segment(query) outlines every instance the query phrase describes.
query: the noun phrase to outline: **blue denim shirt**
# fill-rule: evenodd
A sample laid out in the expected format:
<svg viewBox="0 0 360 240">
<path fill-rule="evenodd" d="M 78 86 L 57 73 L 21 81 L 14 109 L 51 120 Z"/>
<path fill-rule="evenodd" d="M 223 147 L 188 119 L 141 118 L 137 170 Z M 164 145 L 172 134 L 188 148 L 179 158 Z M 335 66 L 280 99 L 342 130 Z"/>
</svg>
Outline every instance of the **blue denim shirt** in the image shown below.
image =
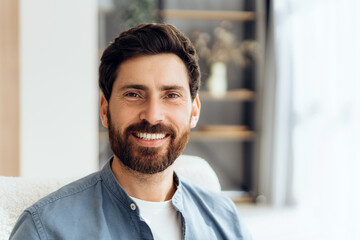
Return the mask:
<svg viewBox="0 0 360 240">
<path fill-rule="evenodd" d="M 32 206 L 25 210 L 18 220 L 9 238 L 13 240 L 48 239 L 64 240 L 79 239 L 95 240 L 120 239 L 153 239 L 150 228 L 140 216 L 137 206 L 118 183 L 111 169 L 111 161 L 109 161 L 102 170 L 65 186 L 53 193 L 40 200 Z M 220 239 L 250 239 L 240 220 L 235 206 L 232 201 L 219 193 L 211 192 L 200 187 L 179 176 L 178 180 L 178 187 L 173 197 L 172 202 L 174 206 L 181 214 L 183 239 L 197 239 L 201 240 Z"/>
</svg>

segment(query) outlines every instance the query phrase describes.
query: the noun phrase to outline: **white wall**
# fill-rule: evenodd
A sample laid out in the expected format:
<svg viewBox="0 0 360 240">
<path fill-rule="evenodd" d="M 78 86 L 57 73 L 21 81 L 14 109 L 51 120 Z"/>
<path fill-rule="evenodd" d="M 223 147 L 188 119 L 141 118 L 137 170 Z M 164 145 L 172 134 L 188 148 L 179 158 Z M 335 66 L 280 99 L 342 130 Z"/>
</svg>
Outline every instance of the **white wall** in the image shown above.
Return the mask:
<svg viewBox="0 0 360 240">
<path fill-rule="evenodd" d="M 95 171 L 98 167 L 97 102 L 98 98 L 97 85 L 97 0 L 20 0 L 20 54 L 21 64 L 20 78 L 21 85 L 20 92 L 21 96 L 20 103 L 20 135 L 21 141 L 20 152 L 21 176 L 60 177 L 80 176 Z"/>
</svg>

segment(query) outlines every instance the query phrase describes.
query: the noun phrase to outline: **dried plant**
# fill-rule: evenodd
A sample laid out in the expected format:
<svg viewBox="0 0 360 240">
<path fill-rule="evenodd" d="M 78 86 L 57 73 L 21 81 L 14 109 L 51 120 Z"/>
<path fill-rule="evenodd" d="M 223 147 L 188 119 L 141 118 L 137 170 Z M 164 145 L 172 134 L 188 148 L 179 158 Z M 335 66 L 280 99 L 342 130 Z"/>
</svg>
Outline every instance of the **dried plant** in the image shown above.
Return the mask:
<svg viewBox="0 0 360 240">
<path fill-rule="evenodd" d="M 251 61 L 255 59 L 258 51 L 258 46 L 256 42 L 252 40 L 246 40 L 238 42 L 235 36 L 231 31 L 231 23 L 228 21 L 222 21 L 219 27 L 215 28 L 213 32 L 213 36 L 214 40 L 212 42 L 212 38 L 210 34 L 198 30 L 193 32 L 192 36 L 194 40 L 194 44 L 197 50 L 199 57 L 205 59 L 209 65 L 216 62 L 220 62 L 227 63 L 232 62 L 240 66 L 245 67 L 249 65 Z"/>
</svg>

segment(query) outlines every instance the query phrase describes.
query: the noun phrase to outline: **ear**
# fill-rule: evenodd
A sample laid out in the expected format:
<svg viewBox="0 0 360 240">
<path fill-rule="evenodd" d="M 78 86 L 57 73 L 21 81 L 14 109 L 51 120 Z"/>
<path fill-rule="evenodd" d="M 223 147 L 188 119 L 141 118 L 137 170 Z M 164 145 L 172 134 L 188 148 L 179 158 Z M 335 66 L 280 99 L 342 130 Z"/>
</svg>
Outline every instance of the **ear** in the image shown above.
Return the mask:
<svg viewBox="0 0 360 240">
<path fill-rule="evenodd" d="M 200 111 L 201 105 L 200 100 L 198 95 L 197 95 L 192 104 L 192 111 L 191 124 L 191 128 L 195 128 L 199 119 L 200 115 Z"/>
<path fill-rule="evenodd" d="M 108 128 L 108 119 L 107 115 L 108 109 L 108 102 L 105 97 L 103 93 L 102 92 L 100 99 L 100 115 L 102 123 L 103 126 L 107 128 Z"/>
</svg>

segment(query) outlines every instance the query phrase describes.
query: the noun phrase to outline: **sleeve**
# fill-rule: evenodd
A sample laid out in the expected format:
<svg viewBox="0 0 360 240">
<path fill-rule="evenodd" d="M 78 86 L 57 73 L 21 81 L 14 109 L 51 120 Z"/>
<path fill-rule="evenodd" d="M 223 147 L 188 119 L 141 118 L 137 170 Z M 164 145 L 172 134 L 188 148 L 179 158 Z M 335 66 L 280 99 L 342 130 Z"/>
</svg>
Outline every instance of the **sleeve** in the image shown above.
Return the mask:
<svg viewBox="0 0 360 240">
<path fill-rule="evenodd" d="M 33 219 L 30 213 L 26 211 L 22 213 L 22 214 L 19 218 L 12 231 L 10 235 L 9 240 L 21 240 L 25 239 L 30 240 L 39 240 L 41 239 L 36 227 Z"/>
</svg>

